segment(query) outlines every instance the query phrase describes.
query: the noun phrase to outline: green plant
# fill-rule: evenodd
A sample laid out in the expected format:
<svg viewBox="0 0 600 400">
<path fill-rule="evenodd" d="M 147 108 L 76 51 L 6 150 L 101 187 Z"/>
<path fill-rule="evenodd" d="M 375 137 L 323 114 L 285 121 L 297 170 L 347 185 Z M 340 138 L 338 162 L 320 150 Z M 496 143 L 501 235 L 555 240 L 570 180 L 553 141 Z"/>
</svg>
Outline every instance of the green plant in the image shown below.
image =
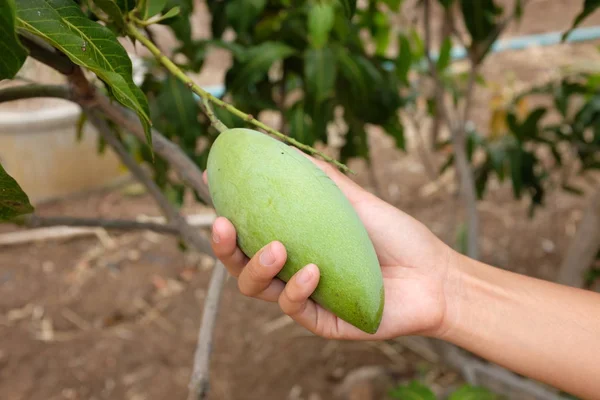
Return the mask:
<svg viewBox="0 0 600 400">
<path fill-rule="evenodd" d="M 395 387 L 389 392 L 389 396 L 394 399 L 403 400 L 435 400 L 438 398 L 429 387 L 417 380 L 414 380 L 406 384 Z M 447 398 L 449 400 L 469 400 L 473 399 L 480 400 L 500 400 L 501 397 L 482 387 L 465 384 L 451 393 Z"/>
</svg>

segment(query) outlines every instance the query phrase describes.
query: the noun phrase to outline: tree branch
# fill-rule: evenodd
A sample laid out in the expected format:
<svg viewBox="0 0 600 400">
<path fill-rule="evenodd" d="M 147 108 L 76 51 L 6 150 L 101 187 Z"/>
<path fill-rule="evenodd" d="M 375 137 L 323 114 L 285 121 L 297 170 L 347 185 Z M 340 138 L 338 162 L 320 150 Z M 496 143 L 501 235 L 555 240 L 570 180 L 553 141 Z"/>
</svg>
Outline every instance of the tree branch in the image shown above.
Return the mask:
<svg viewBox="0 0 600 400">
<path fill-rule="evenodd" d="M 72 74 L 76 67 L 67 56 L 51 47 L 37 38 L 31 38 L 22 33 L 19 37 L 21 42 L 28 50 L 31 57 L 53 68 L 64 75 L 68 75 Z"/>
<path fill-rule="evenodd" d="M 429 51 L 430 41 L 430 0 L 424 0 L 425 50 L 425 56 L 429 65 L 429 69 L 435 83 L 437 110 L 450 128 L 453 145 L 455 167 L 459 177 L 465 212 L 467 218 L 468 234 L 468 238 L 467 255 L 472 258 L 479 259 L 479 248 L 478 244 L 479 236 L 479 217 L 477 211 L 477 202 L 475 184 L 472 170 L 467 158 L 466 151 L 466 118 L 470 109 L 471 100 L 476 73 L 476 68 L 472 65 L 467 92 L 467 96 L 465 106 L 465 118 L 461 119 L 457 122 L 453 122 L 444 100 L 444 91 L 443 84 L 439 76 L 436 66 L 431 58 Z"/>
<path fill-rule="evenodd" d="M 71 90 L 65 85 L 54 85 L 32 84 L 28 84 L 0 89 L 0 103 L 24 99 L 43 97 L 60 98 L 67 100 L 72 100 Z"/>
<path fill-rule="evenodd" d="M 347 166 L 319 151 L 310 146 L 304 144 L 270 127 L 256 119 L 251 115 L 245 113 L 228 103 L 211 95 L 195 83 L 178 67 L 167 57 L 145 36 L 133 25 L 129 24 L 127 27 L 127 32 L 146 47 L 165 68 L 172 74 L 188 86 L 191 90 L 202 98 L 227 110 L 231 113 L 272 135 L 299 148 L 319 157 L 335 165 L 343 171 L 353 173 Z"/>
<path fill-rule="evenodd" d="M 220 261 L 216 263 L 209 285 L 208 291 L 205 299 L 202 320 L 200 325 L 196 349 L 194 359 L 193 369 L 190 380 L 188 400 L 204 400 L 208 394 L 209 388 L 209 380 L 210 358 L 212 350 L 213 335 L 219 307 L 222 289 L 227 275 L 223 265 Z"/>
<path fill-rule="evenodd" d="M 147 230 L 159 233 L 173 235 L 179 235 L 179 231 L 175 225 L 149 222 L 141 222 L 132 220 L 116 219 L 109 219 L 85 218 L 61 216 L 62 217 L 49 217 L 34 215 L 24 217 L 22 222 L 26 227 L 33 228 L 59 226 L 82 227 L 99 227 L 110 230 L 126 231 Z"/>
</svg>

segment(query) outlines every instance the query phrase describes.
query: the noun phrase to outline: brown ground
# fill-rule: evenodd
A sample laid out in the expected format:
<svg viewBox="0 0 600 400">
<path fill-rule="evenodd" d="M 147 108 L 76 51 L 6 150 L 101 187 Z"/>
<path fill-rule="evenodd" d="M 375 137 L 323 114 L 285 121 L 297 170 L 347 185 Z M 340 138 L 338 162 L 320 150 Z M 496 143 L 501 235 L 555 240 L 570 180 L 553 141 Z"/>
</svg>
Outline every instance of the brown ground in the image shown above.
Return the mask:
<svg viewBox="0 0 600 400">
<path fill-rule="evenodd" d="M 113 242 L 90 237 L 64 241 L 1 248 L 0 252 L 0 391 L 2 399 L 185 399 L 202 304 L 211 266 L 204 260 L 183 255 L 173 239 L 149 233 L 111 235 Z M 382 367 L 396 382 L 422 373 L 441 387 L 459 382 L 456 375 L 424 360 L 424 353 L 408 343 L 375 344 L 327 341 L 311 336 L 282 317 L 276 306 L 245 298 L 237 292 L 235 280 L 227 281 L 216 332 L 212 364 L 211 399 L 330 399 L 344 377 L 353 372 L 369 373 L 368 365 Z M 508 185 L 496 185 L 480 205 L 483 259 L 493 265 L 552 280 L 586 199 L 556 192 L 548 194 L 547 207 L 528 220 L 526 204 L 514 201 Z M 357 164 L 359 182 L 372 189 L 376 185 L 382 197 L 427 224 L 440 237 L 452 244 L 460 215 L 456 198 L 447 194 L 452 179 L 442 179 L 443 185 L 431 185 L 417 159 L 395 151 L 389 138 L 373 133 L 374 180 Z M 492 56 L 485 64 L 485 76 L 498 82 L 507 82 L 505 71 L 514 70 L 518 79 L 528 81 L 553 70 L 556 63 L 596 55 L 593 45 L 577 45 Z M 119 189 L 48 204 L 39 208 L 40 214 L 123 217 L 157 213 L 149 198 L 126 196 Z M 517 34 L 564 28 L 571 21 L 579 2 L 534 0 Z M 477 94 L 476 122 L 485 124 L 488 95 Z M 543 20 L 535 9 L 544 9 Z M 0 233 L 11 228 L 0 226 Z M 597 15 L 592 22 L 600 22 Z"/>
</svg>

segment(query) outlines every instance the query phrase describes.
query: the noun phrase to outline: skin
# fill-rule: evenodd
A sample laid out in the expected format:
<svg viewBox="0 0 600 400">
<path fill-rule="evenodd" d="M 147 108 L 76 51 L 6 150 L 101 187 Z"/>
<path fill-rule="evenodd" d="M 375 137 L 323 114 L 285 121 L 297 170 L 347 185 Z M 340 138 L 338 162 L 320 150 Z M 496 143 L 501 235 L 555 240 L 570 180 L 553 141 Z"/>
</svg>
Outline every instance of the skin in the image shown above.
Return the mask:
<svg viewBox="0 0 600 400">
<path fill-rule="evenodd" d="M 363 222 L 375 247 L 383 275 L 386 295 L 384 312 L 379 330 L 373 335 L 366 334 L 327 311 L 308 298 L 319 282 L 319 267 L 311 263 L 301 270 L 286 284 L 274 277 L 285 264 L 286 250 L 280 242 L 272 242 L 249 260 L 237 246 L 235 228 L 227 219 L 220 217 L 214 222 L 211 242 L 215 254 L 238 281 L 239 290 L 244 295 L 271 302 L 278 302 L 281 309 L 298 323 L 315 334 L 329 339 L 370 340 L 388 339 L 405 335 L 422 335 L 447 341 L 518 373 L 546 383 L 585 399 L 600 399 L 600 295 L 589 291 L 567 287 L 499 269 L 468 258 L 456 252 L 440 240 L 421 223 L 366 191 L 328 164 L 309 157 L 317 165 L 327 173 L 348 198 Z"/>
</svg>

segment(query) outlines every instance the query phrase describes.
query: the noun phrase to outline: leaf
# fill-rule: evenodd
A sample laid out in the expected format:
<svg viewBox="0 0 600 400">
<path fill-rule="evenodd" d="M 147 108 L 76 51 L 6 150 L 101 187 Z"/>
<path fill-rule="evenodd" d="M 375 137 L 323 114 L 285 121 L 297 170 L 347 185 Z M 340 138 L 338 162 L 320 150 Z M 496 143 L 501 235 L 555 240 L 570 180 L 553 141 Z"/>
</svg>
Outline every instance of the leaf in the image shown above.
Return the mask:
<svg viewBox="0 0 600 400">
<path fill-rule="evenodd" d="M 136 0 L 116 0 L 116 2 L 120 9 L 125 13 L 126 13 L 132 10 L 136 5 Z"/>
<path fill-rule="evenodd" d="M 531 112 L 525 121 L 520 128 L 521 135 L 524 137 L 535 137 L 537 133 L 538 129 L 537 125 L 540 120 L 546 113 L 547 109 L 543 107 L 538 107 Z"/>
<path fill-rule="evenodd" d="M 509 155 L 511 176 L 514 196 L 518 199 L 521 199 L 521 194 L 523 182 L 522 173 L 523 161 L 522 150 L 519 148 L 514 148 L 509 150 Z"/>
<path fill-rule="evenodd" d="M 0 51 L 2 55 L 0 58 L 0 80 L 7 79 L 12 79 L 21 68 L 27 56 L 27 50 L 20 44 L 15 31 L 15 0 L 0 0 Z"/>
<path fill-rule="evenodd" d="M 450 396 L 448 400 L 495 400 L 499 398 L 497 395 L 485 388 L 476 386 L 472 386 L 467 384 L 463 386 L 454 392 Z"/>
<path fill-rule="evenodd" d="M 147 100 L 143 92 L 135 84 L 132 78 L 132 65 L 129 56 L 116 37 L 109 29 L 87 18 L 72 0 L 19 0 L 17 10 L 17 14 L 19 26 L 31 33 L 44 39 L 67 55 L 71 61 L 92 71 L 103 81 L 107 84 L 113 97 L 120 103 L 136 112 L 144 128 L 147 142 L 151 148 L 152 143 L 151 136 L 149 110 Z"/>
<path fill-rule="evenodd" d="M 363 124 L 359 121 L 351 117 L 348 121 L 348 130 L 346 134 L 344 146 L 340 149 L 340 157 L 342 162 L 345 163 L 349 158 L 359 157 L 369 161 L 369 148 L 367 134 Z"/>
<path fill-rule="evenodd" d="M 254 22 L 266 6 L 267 0 L 228 0 L 225 11 L 227 16 L 227 20 L 236 32 L 238 35 L 247 33 L 253 26 Z"/>
<path fill-rule="evenodd" d="M 161 127 L 165 134 L 171 137 L 180 137 L 179 143 L 186 148 L 195 148 L 197 138 L 199 137 L 203 130 L 198 118 L 200 110 L 197 102 L 189 88 L 175 77 L 169 74 L 163 83 L 161 90 L 156 100 L 157 105 L 156 109 L 157 115 L 153 115 L 153 119 L 157 125 Z"/>
<path fill-rule="evenodd" d="M 99 8 L 106 13 L 119 29 L 123 28 L 125 24 L 123 12 L 115 0 L 94 0 L 94 2 L 97 6 Z"/>
<path fill-rule="evenodd" d="M 146 8 L 144 14 L 144 19 L 147 19 L 162 12 L 165 8 L 167 1 L 168 0 L 146 0 Z"/>
<path fill-rule="evenodd" d="M 440 51 L 439 57 L 437 61 L 437 68 L 438 72 L 442 73 L 448 66 L 450 62 L 451 58 L 452 41 L 450 37 L 446 37 L 443 42 Z"/>
<path fill-rule="evenodd" d="M 454 0 L 438 0 L 438 1 L 444 8 L 448 9 L 454 2 Z"/>
<path fill-rule="evenodd" d="M 309 118 L 305 112 L 305 108 L 304 101 L 300 100 L 293 105 L 290 109 L 286 110 L 286 119 L 289 126 L 289 130 L 290 136 L 302 143 L 312 146 L 316 139 L 311 128 Z"/>
<path fill-rule="evenodd" d="M 346 48 L 340 47 L 336 47 L 335 50 L 336 50 L 335 54 L 338 62 L 338 66 L 340 74 L 347 81 L 342 84 L 349 87 L 355 99 L 365 99 L 369 96 L 369 92 L 372 88 L 369 87 L 368 77 L 359 63 L 357 63 L 356 59 L 350 56 L 349 52 Z"/>
<path fill-rule="evenodd" d="M 506 121 L 509 129 L 511 133 L 513 133 L 518 140 L 522 140 L 521 132 L 521 128 L 517 120 L 517 119 L 516 115 L 512 112 L 508 112 L 506 115 Z"/>
<path fill-rule="evenodd" d="M 564 33 L 562 37 L 562 41 L 566 40 L 568 36 L 579 24 L 596 10 L 600 7 L 600 0 L 585 0 L 584 5 L 582 10 L 576 17 L 570 29 Z"/>
<path fill-rule="evenodd" d="M 460 4 L 465 24 L 472 38 L 473 46 L 488 39 L 488 36 L 496 30 L 496 19 L 502 12 L 502 8 L 496 5 L 494 0 L 479 0 L 475 1 L 461 1 Z"/>
<path fill-rule="evenodd" d="M 308 29 L 309 39 L 313 47 L 318 48 L 322 48 L 327 43 L 330 31 L 333 27 L 335 19 L 334 7 L 328 3 L 314 3 L 310 8 L 308 14 Z"/>
<path fill-rule="evenodd" d="M 403 0 L 383 0 L 384 3 L 387 4 L 391 11 L 398 12 L 403 2 Z"/>
<path fill-rule="evenodd" d="M 347 18 L 350 19 L 355 15 L 357 2 L 356 0 L 338 0 L 342 7 Z"/>
<path fill-rule="evenodd" d="M 391 28 L 388 15 L 382 12 L 379 12 L 374 15 L 374 27 L 375 29 L 373 33 L 374 38 L 376 47 L 375 50 L 375 54 L 382 56 L 384 55 L 389 45 Z"/>
<path fill-rule="evenodd" d="M 26 214 L 33 211 L 33 207 L 30 203 L 28 197 L 18 184 L 4 169 L 0 163 L 0 220 L 8 220 L 20 215 Z"/>
<path fill-rule="evenodd" d="M 412 52 L 410 44 L 408 39 L 405 34 L 400 34 L 398 38 L 399 40 L 399 54 L 396 60 L 396 75 L 405 85 L 409 85 L 408 77 L 408 73 L 410 69 L 412 62 Z"/>
<path fill-rule="evenodd" d="M 565 183 L 561 185 L 562 189 L 574 195 L 581 196 L 585 194 L 584 192 L 581 188 Z"/>
<path fill-rule="evenodd" d="M 304 69 L 304 74 L 306 81 L 307 92 L 314 98 L 317 103 L 329 98 L 333 93 L 336 77 L 336 60 L 333 51 L 329 48 L 323 48 L 321 49 L 309 49 L 305 51 L 304 58 L 305 62 Z"/>
<path fill-rule="evenodd" d="M 436 400 L 434 393 L 425 385 L 417 381 L 413 381 L 408 384 L 400 386 L 391 390 L 389 395 L 395 399 L 402 400 Z"/>
<path fill-rule="evenodd" d="M 259 45 L 246 50 L 246 56 L 247 62 L 243 63 L 239 65 L 239 70 L 228 89 L 232 91 L 237 91 L 242 88 L 257 82 L 265 76 L 274 62 L 284 59 L 295 53 L 293 48 L 281 42 L 264 42 Z"/>
<path fill-rule="evenodd" d="M 383 128 L 387 134 L 391 136 L 395 141 L 396 147 L 402 150 L 406 150 L 405 143 L 404 128 L 401 122 L 397 117 L 392 117 L 383 127 Z"/>
<path fill-rule="evenodd" d="M 183 44 L 183 48 L 185 49 L 193 47 L 192 33 L 192 29 L 190 21 L 190 17 L 194 10 L 194 2 L 190 0 L 167 0 L 167 3 L 164 9 L 172 9 L 179 6 L 179 14 L 174 17 L 162 21 L 161 23 L 170 27 L 178 40 Z M 223 4 L 226 2 L 218 2 L 218 4 Z"/>
</svg>

